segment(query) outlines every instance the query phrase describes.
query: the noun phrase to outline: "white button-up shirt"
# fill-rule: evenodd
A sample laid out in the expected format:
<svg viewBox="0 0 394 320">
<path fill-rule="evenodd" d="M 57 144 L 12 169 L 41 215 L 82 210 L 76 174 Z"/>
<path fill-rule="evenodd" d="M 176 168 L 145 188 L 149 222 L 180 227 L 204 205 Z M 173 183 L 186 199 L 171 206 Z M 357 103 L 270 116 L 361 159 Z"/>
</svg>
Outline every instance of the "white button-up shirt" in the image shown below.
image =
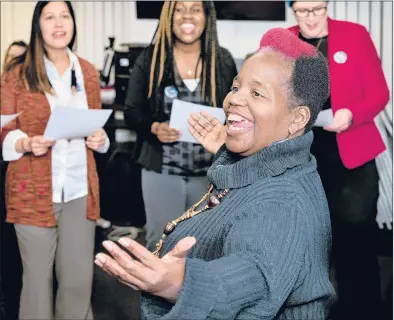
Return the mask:
<svg viewBox="0 0 394 320">
<path fill-rule="evenodd" d="M 87 159 L 85 139 L 81 138 L 68 140 L 64 139 L 57 140 L 55 144 L 52 148 L 52 182 L 53 202 L 57 203 L 66 202 L 86 196 L 88 193 L 87 170 Z M 86 95 L 82 76 L 76 78 L 80 90 L 73 94 L 71 88 L 71 73 L 73 63 L 79 64 L 75 55 L 69 51 L 70 61 L 70 65 L 62 76 L 59 75 L 53 63 L 45 57 L 44 59 L 47 75 L 57 95 L 45 94 L 52 110 L 58 106 L 76 108 L 88 108 Z M 3 145 L 3 159 L 6 161 L 12 161 L 20 159 L 23 154 L 15 151 L 15 144 L 18 139 L 28 137 L 25 133 L 18 129 L 10 132 L 6 135 Z M 105 145 L 98 152 L 105 153 L 111 145 L 106 135 Z"/>
</svg>

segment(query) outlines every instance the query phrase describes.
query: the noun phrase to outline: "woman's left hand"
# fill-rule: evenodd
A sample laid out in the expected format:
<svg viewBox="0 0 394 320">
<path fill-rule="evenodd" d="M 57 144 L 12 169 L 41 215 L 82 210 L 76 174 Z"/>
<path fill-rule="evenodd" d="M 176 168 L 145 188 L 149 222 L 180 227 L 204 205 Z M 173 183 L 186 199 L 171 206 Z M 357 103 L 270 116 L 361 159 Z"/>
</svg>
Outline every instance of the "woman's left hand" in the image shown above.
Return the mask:
<svg viewBox="0 0 394 320">
<path fill-rule="evenodd" d="M 159 258 L 155 256 L 148 250 L 137 242 L 127 238 L 120 239 L 119 243 L 131 253 L 137 259 L 134 259 L 125 251 L 111 241 L 102 242 L 104 246 L 114 258 L 102 253 L 96 255 L 95 263 L 107 273 L 117 278 L 121 282 L 137 290 L 145 291 L 157 296 L 164 298 L 169 301 L 175 303 L 183 284 L 184 279 L 187 253 L 195 243 L 195 238 L 191 237 L 186 237 L 179 241 L 175 247 L 163 257 Z"/>
<path fill-rule="evenodd" d="M 98 129 L 93 135 L 89 136 L 86 140 L 86 145 L 91 149 L 96 151 L 103 147 L 105 143 L 106 135 L 104 130 L 102 129 Z"/>
<path fill-rule="evenodd" d="M 339 133 L 344 131 L 347 130 L 352 123 L 352 119 L 353 117 L 352 112 L 348 109 L 340 109 L 336 111 L 333 121 L 333 123 L 329 125 L 324 127 L 325 130 Z"/>
</svg>

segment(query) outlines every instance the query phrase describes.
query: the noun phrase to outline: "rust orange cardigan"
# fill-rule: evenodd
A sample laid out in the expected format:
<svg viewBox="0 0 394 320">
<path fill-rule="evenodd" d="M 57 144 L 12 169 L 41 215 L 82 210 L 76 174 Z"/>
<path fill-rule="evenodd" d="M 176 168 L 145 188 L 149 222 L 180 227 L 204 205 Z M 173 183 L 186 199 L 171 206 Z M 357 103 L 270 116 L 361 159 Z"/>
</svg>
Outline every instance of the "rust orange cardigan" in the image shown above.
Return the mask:
<svg viewBox="0 0 394 320">
<path fill-rule="evenodd" d="M 52 173 L 51 149 L 45 156 L 35 157 L 32 153 L 25 154 L 18 160 L 9 162 L 6 177 L 6 188 L 7 222 L 45 227 L 52 227 L 56 225 L 52 200 Z M 3 128 L 1 135 L 1 144 L 9 131 L 20 129 L 30 137 L 43 134 L 51 112 L 50 107 L 44 93 L 31 93 L 21 82 L 18 76 L 20 68 L 16 67 L 9 72 L 2 75 L 0 105 L 2 115 L 8 115 L 23 112 L 18 118 Z M 93 220 L 99 219 L 100 212 L 98 176 L 93 151 L 87 147 L 88 194 L 87 199 L 87 218 Z M 83 75 L 89 109 L 101 109 L 100 87 L 98 73 L 94 66 L 79 57 L 79 60 Z"/>
</svg>

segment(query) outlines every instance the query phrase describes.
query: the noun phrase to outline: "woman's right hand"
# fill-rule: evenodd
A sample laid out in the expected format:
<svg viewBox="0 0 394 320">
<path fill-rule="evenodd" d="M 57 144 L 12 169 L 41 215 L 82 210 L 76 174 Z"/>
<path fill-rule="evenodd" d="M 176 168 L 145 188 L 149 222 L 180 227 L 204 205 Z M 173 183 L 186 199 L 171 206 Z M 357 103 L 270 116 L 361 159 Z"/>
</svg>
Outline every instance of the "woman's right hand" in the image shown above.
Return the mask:
<svg viewBox="0 0 394 320">
<path fill-rule="evenodd" d="M 201 114 L 192 114 L 188 121 L 189 125 L 189 131 L 198 142 L 210 153 L 215 154 L 225 142 L 227 135 L 226 131 L 226 127 L 222 124 L 215 118 L 208 113 L 202 111 Z"/>
<path fill-rule="evenodd" d="M 49 140 L 45 138 L 42 136 L 35 136 L 30 138 L 26 138 L 27 140 L 28 141 L 23 141 L 22 144 L 24 148 L 27 152 L 31 152 L 36 156 L 40 156 L 44 155 L 48 152 L 49 148 L 53 146 L 55 143 L 55 141 Z"/>
<path fill-rule="evenodd" d="M 178 140 L 180 136 L 180 132 L 177 130 L 169 127 L 169 125 L 167 122 L 157 123 L 159 122 L 155 122 L 152 124 L 151 131 L 154 135 L 155 134 L 162 143 L 172 143 L 178 141 Z"/>
</svg>

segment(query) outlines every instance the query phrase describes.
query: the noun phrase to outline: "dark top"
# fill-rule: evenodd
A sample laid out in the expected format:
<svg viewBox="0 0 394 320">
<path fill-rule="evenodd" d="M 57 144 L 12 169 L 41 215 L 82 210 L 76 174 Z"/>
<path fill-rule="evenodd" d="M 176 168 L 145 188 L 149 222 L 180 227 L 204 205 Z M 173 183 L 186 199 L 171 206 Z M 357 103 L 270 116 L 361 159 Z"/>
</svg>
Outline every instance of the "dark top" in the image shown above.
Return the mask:
<svg viewBox="0 0 394 320">
<path fill-rule="evenodd" d="M 236 319 L 286 319 L 321 320 L 326 319 L 334 293 L 329 277 L 329 254 L 331 243 L 331 230 L 329 213 L 325 194 L 316 167 L 315 158 L 309 153 L 314 133 L 310 132 L 302 136 L 275 144 L 263 149 L 251 156 L 243 158 L 230 152 L 223 146 L 216 155 L 214 162 L 208 172 L 208 177 L 215 187 L 214 193 L 230 188 L 229 192 L 217 207 L 203 212 L 177 225 L 174 231 L 165 239 L 161 255 L 165 255 L 181 239 L 187 236 L 194 236 L 197 240 L 187 257 L 185 278 L 182 289 L 175 305 L 161 298 L 148 294 L 142 294 L 142 311 L 145 319 L 166 319 L 170 320 L 203 319 L 227 320 Z"/>
<path fill-rule="evenodd" d="M 313 127 L 314 136 L 314 140 L 311 147 L 311 153 L 316 157 L 318 165 L 319 172 L 323 174 L 323 171 L 331 171 L 330 175 L 332 175 L 332 170 L 338 169 L 340 170 L 344 167 L 340 158 L 338 146 L 336 138 L 336 133 L 325 130 L 320 127 Z M 321 43 L 318 49 L 324 56 L 327 60 L 328 54 L 328 36 L 324 36 L 326 37 L 321 38 Z M 320 40 L 320 38 L 316 38 L 308 39 L 303 37 L 300 32 L 299 37 L 300 39 L 316 47 Z M 331 108 L 331 101 L 329 96 L 327 101 L 324 105 L 322 109 L 325 110 Z"/>
<path fill-rule="evenodd" d="M 201 144 L 184 142 L 174 142 L 176 143 L 164 144 L 162 146 L 163 153 L 162 158 L 162 173 L 186 176 L 205 176 L 212 162 L 213 157 Z M 187 87 L 181 78 L 177 69 L 178 68 L 174 68 L 176 86 L 169 86 L 164 89 L 164 113 L 168 120 L 170 120 L 172 106 L 174 99 L 179 99 L 185 101 L 199 104 L 203 104 L 203 101 L 201 91 L 201 81 L 199 81 L 197 87 L 192 91 Z M 196 83 L 197 79 L 193 80 L 188 80 Z"/>
<path fill-rule="evenodd" d="M 157 89 L 157 93 L 148 99 L 150 69 L 153 51 L 153 45 L 144 50 L 136 61 L 130 76 L 129 85 L 124 111 L 125 121 L 129 128 L 137 132 L 137 139 L 138 153 L 137 160 L 144 168 L 161 173 L 163 169 L 163 144 L 158 140 L 157 136 L 151 133 L 151 126 L 153 122 L 164 122 L 169 120 L 169 114 L 165 112 L 165 88 L 170 87 L 176 88 L 178 92 L 184 92 L 179 88 L 175 77 L 168 76 L 169 72 L 165 72 L 163 78 L 161 86 Z M 227 49 L 219 47 L 221 59 L 216 63 L 220 69 L 216 72 L 221 78 L 222 87 L 216 89 L 221 93 L 217 100 L 218 107 L 221 107 L 225 97 L 230 90 L 233 79 L 237 73 L 235 62 Z M 182 170 L 183 174 L 201 174 L 201 172 L 195 171 L 199 160 L 195 163 L 191 163 L 192 173 L 189 165 L 184 165 Z M 199 158 L 204 160 L 203 166 L 206 171 L 205 154 Z M 182 99 L 185 95 L 178 97 Z"/>
</svg>

